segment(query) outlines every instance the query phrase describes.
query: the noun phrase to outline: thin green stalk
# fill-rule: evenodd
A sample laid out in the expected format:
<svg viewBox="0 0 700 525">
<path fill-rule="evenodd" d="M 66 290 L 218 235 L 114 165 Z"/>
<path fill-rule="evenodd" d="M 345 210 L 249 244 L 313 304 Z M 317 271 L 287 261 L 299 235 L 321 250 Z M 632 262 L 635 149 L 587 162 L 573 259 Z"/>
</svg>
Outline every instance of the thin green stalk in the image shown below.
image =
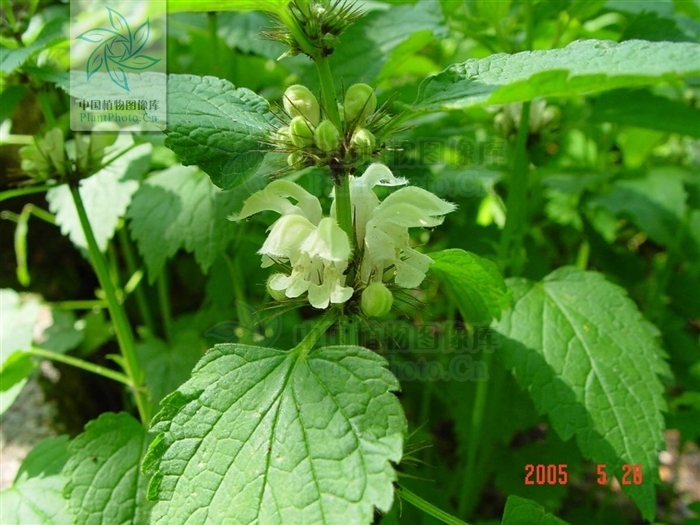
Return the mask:
<svg viewBox="0 0 700 525">
<path fill-rule="evenodd" d="M 164 335 L 167 341 L 171 341 L 172 337 L 172 316 L 169 298 L 169 286 L 167 272 L 167 268 L 164 267 L 156 280 L 160 309 L 162 318 Z"/>
<path fill-rule="evenodd" d="M 36 347 L 33 347 L 25 352 L 35 356 L 67 364 L 74 367 L 108 378 L 130 387 L 134 387 L 132 383 L 126 375 L 99 365 L 74 357 Z"/>
<path fill-rule="evenodd" d="M 530 102 L 524 102 L 522 109 L 519 127 L 516 138 L 514 164 L 512 169 L 506 206 L 507 210 L 506 223 L 501 237 L 500 252 L 501 263 L 504 270 L 510 269 L 509 274 L 513 276 L 520 275 L 524 263 L 523 250 L 524 233 L 526 229 L 527 219 L 527 198 L 529 159 L 527 148 L 527 141 L 529 129 Z"/>
<path fill-rule="evenodd" d="M 106 259 L 99 249 L 80 194 L 78 185 L 70 185 L 70 188 L 82 228 L 88 245 L 88 249 L 91 261 L 101 286 L 105 294 L 111 318 L 113 322 L 121 352 L 124 370 L 130 382 L 141 421 L 146 425 L 150 419 L 150 404 L 143 383 L 142 373 L 137 360 L 135 339 L 129 321 L 123 308 L 117 297 L 117 291 L 111 280 Z"/>
<path fill-rule="evenodd" d="M 96 308 L 104 309 L 108 307 L 107 303 L 103 300 L 73 300 L 71 301 L 52 302 L 51 305 L 57 308 L 65 310 L 90 310 Z"/>
<path fill-rule="evenodd" d="M 440 509 L 409 490 L 406 487 L 399 485 L 397 491 L 399 497 L 420 510 L 448 525 L 469 525 L 469 524 L 458 518 Z"/>
<path fill-rule="evenodd" d="M 0 141 L 0 146 L 5 145 L 27 145 L 34 144 L 34 137 L 31 135 L 9 134 L 8 135 L 4 135 Z"/>
<path fill-rule="evenodd" d="M 320 82 L 322 102 L 326 114 L 333 124 L 342 132 L 344 127 L 341 122 L 334 82 L 328 59 L 317 55 L 314 58 Z"/>
<path fill-rule="evenodd" d="M 37 193 L 45 192 L 56 186 L 52 184 L 46 184 L 44 185 L 37 185 L 29 186 L 21 188 L 13 189 L 0 192 L 0 202 L 12 198 Z"/>
<path fill-rule="evenodd" d="M 134 290 L 136 300 L 141 319 L 151 334 L 156 334 L 155 323 L 146 296 L 145 292 L 142 286 L 137 285 Z M 118 229 L 117 233 L 118 239 L 124 255 L 128 273 L 133 276 L 137 271 L 136 258 L 128 235 L 125 226 Z M 128 282 L 124 289 L 127 290 Z"/>
<path fill-rule="evenodd" d="M 321 318 L 316 321 L 311 330 L 303 339 L 292 351 L 293 352 L 298 353 L 300 358 L 304 358 L 311 350 L 320 337 L 322 337 L 325 333 L 334 323 L 338 317 L 339 313 L 337 309 L 333 308 L 326 312 Z"/>
<path fill-rule="evenodd" d="M 479 381 L 476 387 L 476 393 L 471 418 L 471 426 L 467 454 L 465 471 L 458 508 L 458 514 L 464 516 L 470 511 L 477 494 L 477 487 L 478 483 L 474 483 L 478 456 L 481 444 L 481 437 L 485 413 L 486 403 L 489 393 L 489 381 Z M 489 367 L 492 357 L 492 352 L 486 352 L 483 361 L 486 367 Z"/>
</svg>

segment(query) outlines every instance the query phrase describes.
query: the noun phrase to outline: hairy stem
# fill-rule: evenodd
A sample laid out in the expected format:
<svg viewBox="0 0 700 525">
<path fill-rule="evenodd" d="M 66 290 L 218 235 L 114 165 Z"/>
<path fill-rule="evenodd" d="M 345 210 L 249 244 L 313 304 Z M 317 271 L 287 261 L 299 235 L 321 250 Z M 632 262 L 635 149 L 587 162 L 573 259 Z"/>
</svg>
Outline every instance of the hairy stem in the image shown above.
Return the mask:
<svg viewBox="0 0 700 525">
<path fill-rule="evenodd" d="M 99 249 L 80 194 L 78 184 L 70 186 L 71 191 L 81 225 L 88 245 L 88 249 L 91 261 L 107 300 L 109 310 L 115 329 L 122 357 L 123 367 L 132 389 L 139 414 L 142 422 L 146 425 L 150 418 L 150 405 L 143 384 L 142 373 L 137 361 L 135 339 L 127 317 L 122 305 L 118 300 L 116 289 L 111 279 L 106 259 Z"/>
<path fill-rule="evenodd" d="M 292 351 L 299 354 L 299 357 L 304 358 L 311 350 L 320 337 L 324 335 L 327 330 L 331 327 L 338 317 L 339 313 L 336 309 L 329 309 L 321 318 L 317 320 L 311 330 L 303 339 Z"/>
</svg>

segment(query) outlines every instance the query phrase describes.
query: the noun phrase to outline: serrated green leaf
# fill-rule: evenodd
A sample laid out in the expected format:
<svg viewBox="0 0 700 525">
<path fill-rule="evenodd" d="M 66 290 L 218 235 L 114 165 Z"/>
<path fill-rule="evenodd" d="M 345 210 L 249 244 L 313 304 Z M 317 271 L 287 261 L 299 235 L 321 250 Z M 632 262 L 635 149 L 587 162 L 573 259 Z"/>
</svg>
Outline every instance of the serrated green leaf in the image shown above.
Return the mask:
<svg viewBox="0 0 700 525">
<path fill-rule="evenodd" d="M 4 74 L 8 74 L 14 71 L 21 66 L 28 58 L 44 49 L 65 39 L 66 37 L 63 31 L 63 24 L 67 22 L 67 18 L 62 16 L 50 20 L 44 27 L 35 41 L 28 45 L 12 49 L 0 45 L 0 71 Z"/>
<path fill-rule="evenodd" d="M 507 367 L 512 369 L 520 385 L 529 392 L 539 412 L 547 415 L 561 439 L 567 440 L 575 435 L 583 455 L 595 462 L 608 465 L 608 473 L 621 477 L 622 464 L 643 465 L 644 481 L 643 485 L 623 485 L 623 489 L 632 497 L 646 519 L 652 519 L 655 512 L 655 488 L 658 450 L 663 446 L 664 389 L 658 375 L 669 373 L 654 333 L 623 289 L 606 281 L 603 275 L 565 266 L 553 272 L 540 283 L 515 278 L 508 281 L 514 292 L 515 305 L 494 328 L 504 337 L 499 354 Z"/>
<path fill-rule="evenodd" d="M 386 512 L 391 506 L 396 475 L 390 463 L 400 461 L 406 422 L 400 404 L 392 392 L 398 389 L 398 381 L 388 370 L 384 359 L 367 349 L 351 346 L 322 348 L 304 356 L 296 351 L 286 352 L 267 348 L 229 344 L 216 346 L 197 365 L 190 380 L 163 401 L 163 410 L 155 417 L 153 430 L 161 433 L 151 447 L 143 467 L 156 470 L 148 494 L 157 500 L 152 516 L 153 525 L 221 523 L 238 524 L 261 523 L 268 525 L 293 523 L 334 524 L 342 523 L 371 524 L 375 507 Z"/>
<path fill-rule="evenodd" d="M 173 150 L 185 165 L 197 165 L 208 174 L 216 185 L 224 189 L 232 189 L 245 183 L 255 172 L 263 160 L 265 151 L 271 147 L 266 142 L 276 119 L 270 111 L 268 101 L 246 88 L 235 88 L 229 81 L 210 77 L 199 77 L 191 75 L 170 75 L 168 82 L 168 125 L 165 145 Z"/>
<path fill-rule="evenodd" d="M 500 318 L 501 312 L 511 304 L 510 292 L 496 266 L 493 262 L 461 249 L 450 249 L 429 254 L 434 261 L 430 268 L 452 291 L 456 300 L 461 313 L 465 320 L 470 323 L 488 322 L 495 318 Z"/>
<path fill-rule="evenodd" d="M 234 237 L 237 227 L 226 218 L 240 207 L 247 194 L 240 191 L 224 191 L 214 186 L 205 173 L 193 166 L 175 165 L 149 178 L 136 193 L 127 214 L 130 221 L 131 234 L 144 258 L 149 271 L 149 278 L 151 283 L 160 272 L 166 260 L 172 257 L 181 248 L 194 253 L 196 261 L 206 273 L 219 254 L 223 252 Z"/>
<path fill-rule="evenodd" d="M 64 468 L 64 474 L 68 481 L 63 494 L 68 500 L 68 508 L 75 517 L 75 525 L 98 525 L 106 523 L 123 524 L 137 524 L 148 523 L 148 518 L 152 505 L 146 499 L 147 479 L 140 474 L 139 467 L 150 440 L 145 429 L 137 420 L 125 413 L 106 413 L 86 425 L 85 430 L 69 444 L 68 449 L 71 455 Z"/>
<path fill-rule="evenodd" d="M 149 159 L 152 148 L 151 144 L 142 144 L 135 147 L 95 174 L 80 182 L 80 191 L 99 249 L 104 252 L 109 241 L 113 236 L 119 219 L 124 216 L 133 195 L 139 187 L 139 182 L 149 166 Z M 70 238 L 74 245 L 87 251 L 87 245 L 69 187 L 65 184 L 49 190 L 46 195 L 50 210 L 56 214 L 56 224 L 60 226 L 62 233 Z M 133 139 L 127 134 L 120 134 L 115 146 L 116 152 L 133 144 Z"/>
<path fill-rule="evenodd" d="M 502 525 L 568 525 L 566 522 L 546 512 L 544 508 L 534 501 L 516 496 L 509 496 L 506 502 L 502 521 Z"/>
<path fill-rule="evenodd" d="M 634 40 L 618 43 L 592 40 L 576 41 L 561 49 L 530 51 L 513 54 L 495 54 L 483 59 L 472 59 L 460 64 L 454 64 L 441 73 L 425 80 L 420 87 L 415 109 L 421 111 L 460 109 L 473 106 L 511 103 L 549 96 L 572 96 L 618 88 L 650 85 L 664 80 L 681 78 L 700 74 L 700 44 L 690 43 L 655 42 Z"/>
<path fill-rule="evenodd" d="M 60 436 L 42 441 L 32 449 L 23 462 L 12 487 L 0 492 L 0 522 L 4 525 L 73 525 L 73 518 L 65 509 L 65 501 L 62 496 L 62 490 L 66 480 L 61 471 L 69 456 L 67 449 L 68 436 Z"/>
<path fill-rule="evenodd" d="M 196 330 L 185 330 L 174 334 L 171 342 L 167 343 L 159 339 L 151 338 L 137 345 L 137 354 L 139 362 L 143 370 L 147 386 L 152 398 L 153 405 L 157 407 L 162 399 L 181 385 L 189 378 L 193 367 L 202 356 L 206 346 Z"/>
</svg>

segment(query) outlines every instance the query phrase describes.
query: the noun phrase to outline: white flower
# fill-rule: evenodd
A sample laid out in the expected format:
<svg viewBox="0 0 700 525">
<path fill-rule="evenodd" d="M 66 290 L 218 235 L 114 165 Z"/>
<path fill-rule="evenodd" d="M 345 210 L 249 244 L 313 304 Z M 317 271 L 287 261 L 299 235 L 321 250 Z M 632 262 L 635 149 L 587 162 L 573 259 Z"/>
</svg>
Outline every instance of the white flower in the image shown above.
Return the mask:
<svg viewBox="0 0 700 525">
<path fill-rule="evenodd" d="M 267 267 L 279 262 L 288 262 L 292 268 L 291 274 L 277 274 L 269 280 L 268 285 L 272 290 L 282 292 L 289 298 L 296 298 L 307 292 L 310 305 L 324 310 L 331 303 L 337 304 L 345 302 L 353 295 L 353 289 L 345 284 L 345 273 L 351 254 L 351 247 L 347 236 L 332 217 L 322 218 L 321 205 L 317 198 L 296 184 L 285 180 L 277 180 L 253 195 L 245 202 L 242 211 L 232 220 L 239 220 L 259 212 L 268 210 L 278 212 L 282 216 L 270 226 L 268 236 L 258 253 L 262 255 L 262 266 Z M 297 203 L 293 205 L 288 198 L 293 198 Z"/>
<path fill-rule="evenodd" d="M 301 297 L 305 292 L 312 307 L 323 309 L 332 304 L 341 304 L 349 300 L 355 290 L 347 285 L 345 273 L 352 257 L 351 242 L 335 220 L 335 201 L 331 208 L 331 216 L 323 218 L 319 200 L 295 183 L 278 179 L 245 201 L 242 211 L 231 220 L 240 220 L 265 210 L 276 211 L 281 216 L 270 227 L 268 236 L 258 253 L 262 255 L 262 266 L 266 267 L 278 263 L 289 263 L 291 272 L 274 274 L 268 281 L 268 288 L 289 298 Z M 396 285 L 406 288 L 414 288 L 422 282 L 433 259 L 411 248 L 408 229 L 415 227 L 433 227 L 442 223 L 444 215 L 456 209 L 454 205 L 421 188 L 410 187 L 402 188 L 380 201 L 374 191 L 375 185 L 398 186 L 407 184 L 406 179 L 395 177 L 386 166 L 376 163 L 368 167 L 361 177 L 350 177 L 350 192 L 357 245 L 361 255 L 357 280 L 359 289 L 364 289 L 371 283 L 393 281 Z"/>
<path fill-rule="evenodd" d="M 390 186 L 405 185 L 407 180 L 395 177 L 387 167 L 378 163 L 369 166 L 361 177 L 350 179 L 350 191 L 357 243 L 363 252 L 360 268 L 360 280 L 365 284 L 386 280 L 385 271 L 393 268 L 394 283 L 405 288 L 414 288 L 422 282 L 429 266 L 433 261 L 427 256 L 418 252 L 410 247 L 408 229 L 414 227 L 433 227 L 442 223 L 444 215 L 454 210 L 456 206 L 421 188 L 407 187 L 398 190 L 380 202 L 373 189 L 377 185 Z"/>
</svg>

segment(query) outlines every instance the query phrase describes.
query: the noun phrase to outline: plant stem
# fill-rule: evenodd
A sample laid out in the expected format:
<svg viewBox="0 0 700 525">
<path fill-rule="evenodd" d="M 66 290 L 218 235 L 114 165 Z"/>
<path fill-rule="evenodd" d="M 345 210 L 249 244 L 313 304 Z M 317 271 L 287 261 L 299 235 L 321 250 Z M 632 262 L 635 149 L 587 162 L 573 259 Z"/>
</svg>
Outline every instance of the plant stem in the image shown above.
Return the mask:
<svg viewBox="0 0 700 525">
<path fill-rule="evenodd" d="M 67 364 L 74 367 L 94 373 L 121 383 L 132 388 L 132 383 L 126 375 L 102 366 L 74 357 L 36 347 L 33 347 L 25 352 L 43 358 Z"/>
<path fill-rule="evenodd" d="M 448 525 L 469 525 L 469 524 L 446 512 L 433 505 L 409 490 L 403 486 L 399 485 L 397 489 L 397 492 L 400 497 L 418 509 Z"/>
<path fill-rule="evenodd" d="M 29 186 L 22 188 L 13 189 L 0 192 L 0 202 L 12 198 L 36 193 L 45 192 L 56 186 L 52 184 L 44 184 L 46 185 Z"/>
<path fill-rule="evenodd" d="M 341 122 L 334 82 L 328 59 L 325 57 L 321 57 L 317 54 L 314 58 L 320 82 L 322 102 L 322 105 L 328 117 L 342 134 L 344 130 L 343 122 Z"/>
<path fill-rule="evenodd" d="M 0 141 L 0 146 L 5 145 L 28 145 L 33 144 L 35 139 L 32 135 L 9 134 L 2 137 Z"/>
<path fill-rule="evenodd" d="M 99 309 L 107 308 L 107 303 L 102 300 L 74 300 L 72 301 L 64 301 L 51 303 L 51 305 L 57 308 L 65 310 L 90 310 L 96 308 L 101 308 Z"/>
<path fill-rule="evenodd" d="M 524 263 L 523 248 L 524 233 L 527 221 L 527 198 L 529 159 L 527 149 L 527 140 L 529 133 L 530 102 L 524 102 L 522 109 L 518 132 L 516 138 L 514 165 L 512 171 L 506 206 L 507 210 L 506 223 L 501 237 L 500 252 L 501 263 L 504 270 L 510 269 L 509 274 L 513 276 L 520 275 Z"/>
<path fill-rule="evenodd" d="M 144 290 L 142 286 L 137 285 L 134 289 L 134 291 L 141 319 L 151 334 L 156 335 L 155 323 Z M 133 276 L 137 272 L 136 258 L 130 241 L 127 233 L 125 227 L 118 228 L 117 235 L 124 255 L 128 273 Z"/>
<path fill-rule="evenodd" d="M 84 234 L 87 241 L 90 258 L 98 279 L 107 299 L 108 307 L 114 325 L 122 356 L 122 363 L 132 389 L 137 407 L 142 423 L 147 424 L 150 418 L 150 404 L 143 386 L 142 373 L 137 361 L 135 340 L 132 330 L 125 312 L 117 297 L 116 289 L 110 278 L 109 270 L 104 256 L 99 249 L 77 184 L 71 184 L 70 188 Z"/>
<path fill-rule="evenodd" d="M 171 341 L 172 337 L 172 316 L 169 299 L 167 268 L 164 267 L 156 280 L 159 303 L 162 317 L 164 336 L 167 341 Z"/>
<path fill-rule="evenodd" d="M 481 381 L 477 383 L 474 403 L 471 418 L 471 425 L 464 478 L 462 484 L 462 493 L 460 497 L 458 508 L 458 514 L 464 516 L 470 512 L 475 500 L 475 497 L 478 493 L 477 486 L 478 484 L 474 482 L 477 463 L 477 458 L 481 443 L 481 439 L 486 403 L 489 392 L 488 388 L 490 381 Z M 490 365 L 492 356 L 492 352 L 489 351 L 484 354 L 483 363 L 488 369 Z"/>
<path fill-rule="evenodd" d="M 324 335 L 326 331 L 330 328 L 337 319 L 339 314 L 337 309 L 333 308 L 328 311 L 319 319 L 316 322 L 309 333 L 303 339 L 292 351 L 293 352 L 298 353 L 300 358 L 304 358 L 311 350 L 320 337 Z"/>
</svg>

